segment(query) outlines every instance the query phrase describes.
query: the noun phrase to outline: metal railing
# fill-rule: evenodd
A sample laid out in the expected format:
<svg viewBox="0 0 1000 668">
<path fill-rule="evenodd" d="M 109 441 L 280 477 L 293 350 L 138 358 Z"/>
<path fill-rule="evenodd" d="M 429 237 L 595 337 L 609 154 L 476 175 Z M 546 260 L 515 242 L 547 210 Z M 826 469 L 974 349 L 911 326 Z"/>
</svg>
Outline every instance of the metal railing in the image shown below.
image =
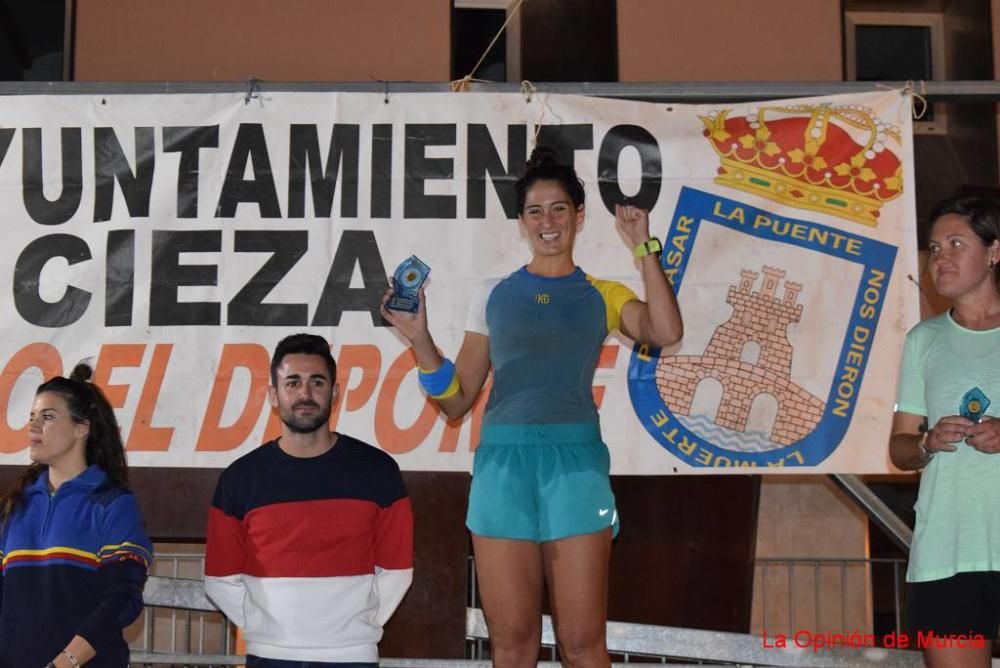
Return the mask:
<svg viewBox="0 0 1000 668">
<path fill-rule="evenodd" d="M 873 666 L 902 667 L 922 665 L 920 653 L 885 649 L 869 645 L 828 647 L 795 640 L 794 616 L 787 617 L 787 627 L 764 615 L 771 641 L 764 636 L 615 622 L 608 622 L 607 643 L 616 667 L 651 662 L 688 665 L 783 666 Z M 201 579 L 172 577 L 183 572 L 182 564 L 190 562 L 196 572 L 201 573 L 201 554 L 169 553 L 159 555 L 154 572 L 170 574 L 150 576 L 144 594 L 149 610 L 159 611 L 168 618 L 145 620 L 142 646 L 133 643 L 132 664 L 139 666 L 229 666 L 242 664 L 243 658 L 232 653 L 232 626 L 225 621 L 205 595 Z M 762 578 L 768 573 L 785 573 L 791 583 L 796 572 L 811 573 L 815 583 L 824 570 L 840 574 L 840 582 L 845 584 L 852 569 L 892 568 L 898 631 L 900 626 L 901 592 L 904 559 L 759 559 L 756 567 Z M 488 666 L 489 636 L 482 610 L 474 602 L 466 610 L 466 636 L 471 651 L 465 660 L 383 659 L 380 664 L 386 668 L 457 667 Z M 193 632 L 210 618 L 222 624 L 225 645 L 217 649 L 204 643 L 205 634 Z M 543 617 L 542 644 L 551 662 L 538 665 L 556 665 L 557 653 L 551 618 Z M 169 643 L 155 644 L 157 624 L 166 624 L 170 632 Z M 475 563 L 469 560 L 470 601 L 475 601 Z M 823 604 L 824 589 L 817 589 L 812 606 L 815 619 Z M 788 647 L 774 647 L 774 634 L 780 631 L 789 637 Z M 765 597 L 760 603 L 773 613 L 782 607 Z M 788 598 L 788 611 L 794 615 L 796 598 Z M 840 585 L 839 602 L 843 611 L 845 586 Z M 846 632 L 847 613 L 841 613 L 841 625 Z"/>
<path fill-rule="evenodd" d="M 710 103 L 729 103 L 773 99 L 824 96 L 838 94 L 873 92 L 893 88 L 903 89 L 913 84 L 905 81 L 850 82 L 810 81 L 710 81 L 706 82 L 536 82 L 533 89 L 539 93 L 571 94 L 659 102 Z M 340 92 L 387 94 L 441 92 L 452 92 L 451 82 L 316 82 L 254 81 L 239 82 L 44 82 L 24 81 L 0 82 L 0 95 L 49 95 L 154 94 L 247 93 L 254 89 L 265 92 Z M 930 101 L 981 103 L 1000 102 L 1000 80 L 967 80 L 963 81 L 921 81 L 920 95 Z M 516 82 L 474 82 L 469 85 L 469 92 L 504 93 L 521 93 L 521 84 Z"/>
<path fill-rule="evenodd" d="M 613 622 L 608 623 L 608 647 L 613 659 L 622 661 L 622 665 L 635 665 L 633 659 L 646 664 L 651 660 L 675 665 L 677 659 L 693 661 L 698 664 L 749 665 L 922 665 L 917 653 L 890 654 L 886 657 L 870 651 L 878 648 L 885 633 L 871 633 L 868 616 L 854 625 L 848 611 L 852 583 L 856 580 L 867 611 L 871 605 L 872 572 L 891 572 L 892 582 L 894 629 L 897 634 L 903 630 L 903 589 L 906 559 L 824 559 L 770 558 L 755 560 L 754 588 L 760 595 L 762 628 L 773 637 L 777 631 L 794 640 L 795 634 L 854 633 L 863 629 L 870 646 L 848 651 L 846 655 L 817 652 L 824 658 L 818 663 L 802 663 L 801 653 L 795 653 L 789 663 L 767 663 L 788 658 L 774 655 L 777 648 L 764 647 L 768 643 L 763 636 Z M 470 554 L 468 562 L 467 658 L 477 660 L 490 658 L 489 639 L 477 594 L 475 560 Z M 803 610 L 802 591 L 795 589 L 796 574 L 811 573 L 810 601 L 806 604 L 812 611 L 811 624 L 795 624 L 796 612 Z M 554 662 L 559 657 L 550 621 L 547 615 L 543 621 L 542 654 Z M 779 604 L 765 585 L 766 577 L 783 574 L 789 585 Z M 732 651 L 719 651 L 720 643 Z M 776 612 L 783 613 L 781 619 L 774 619 Z"/>
<path fill-rule="evenodd" d="M 821 558 L 760 558 L 755 561 L 754 587 L 759 605 L 759 617 L 755 621 L 754 628 L 770 633 L 779 632 L 789 635 L 806 627 L 814 631 L 827 630 L 848 632 L 871 627 L 870 615 L 873 609 L 873 586 L 876 581 L 891 583 L 891 602 L 892 630 L 898 633 L 904 630 L 904 585 L 906 560 L 901 558 L 851 558 L 843 559 Z M 853 610 L 850 604 L 852 600 L 856 603 Z"/>
<path fill-rule="evenodd" d="M 776 646 L 761 636 L 683 628 L 612 622 L 607 623 L 607 642 L 609 653 L 625 656 L 625 663 L 630 663 L 629 657 L 657 657 L 664 663 L 672 663 L 677 659 L 705 664 L 748 666 L 771 666 L 805 668 L 838 666 L 855 667 L 876 666 L 902 668 L 924 666 L 920 652 L 892 650 L 871 646 L 850 646 L 838 647 L 818 646 L 818 639 L 811 638 L 812 642 L 789 640 L 787 647 Z M 480 609 L 467 609 L 466 636 L 471 639 L 487 639 L 488 635 L 485 619 Z M 542 621 L 542 645 L 555 646 L 555 639 L 551 619 L 547 614 Z"/>
<path fill-rule="evenodd" d="M 856 503 L 868 516 L 904 553 L 909 554 L 914 532 L 867 484 L 856 475 L 836 474 L 828 477 Z"/>
<path fill-rule="evenodd" d="M 824 647 L 795 642 L 786 647 L 769 646 L 763 637 L 750 635 L 658 626 L 609 622 L 607 629 L 607 643 L 609 651 L 624 658 L 624 666 L 634 657 L 659 657 L 662 663 L 676 663 L 676 659 L 695 661 L 699 664 L 715 664 L 745 666 L 774 666 L 808 668 L 823 666 L 877 666 L 897 668 L 923 666 L 921 656 L 918 652 L 894 651 L 875 647 L 841 648 Z M 181 605 L 186 610 L 204 610 L 212 605 L 205 597 L 198 581 L 151 576 L 145 596 L 151 605 Z M 134 665 L 161 665 L 220 666 L 241 664 L 241 657 L 172 652 L 164 654 L 135 651 L 132 658 Z M 380 664 L 389 668 L 436 666 L 468 667 L 489 665 L 481 660 L 450 661 L 411 659 L 384 659 Z M 466 615 L 466 638 L 488 640 L 489 634 L 481 609 L 469 608 Z M 550 616 L 544 616 L 542 623 L 542 644 L 548 646 L 556 645 Z"/>
<path fill-rule="evenodd" d="M 243 658 L 234 654 L 233 641 L 235 628 L 205 596 L 202 578 L 204 554 L 184 552 L 165 552 L 156 554 L 144 591 L 146 606 L 139 622 L 141 633 L 130 642 L 132 666 L 172 665 L 224 666 L 243 664 Z"/>
</svg>

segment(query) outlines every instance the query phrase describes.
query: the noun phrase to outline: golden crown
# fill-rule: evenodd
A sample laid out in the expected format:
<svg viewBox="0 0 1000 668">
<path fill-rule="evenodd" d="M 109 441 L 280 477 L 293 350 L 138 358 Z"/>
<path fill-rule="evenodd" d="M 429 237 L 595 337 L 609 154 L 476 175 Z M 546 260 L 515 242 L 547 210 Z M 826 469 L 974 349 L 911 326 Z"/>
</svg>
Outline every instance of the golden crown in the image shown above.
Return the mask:
<svg viewBox="0 0 1000 668">
<path fill-rule="evenodd" d="M 879 119 L 870 108 L 859 105 L 818 105 L 764 106 L 754 108 L 745 116 L 730 116 L 732 109 L 722 110 L 700 117 L 705 127 L 704 134 L 722 160 L 715 183 L 732 187 L 792 206 L 831 214 L 870 226 L 876 226 L 882 204 L 899 196 L 902 191 L 902 161 L 889 147 L 890 140 L 897 146 L 901 145 L 899 129 Z"/>
</svg>

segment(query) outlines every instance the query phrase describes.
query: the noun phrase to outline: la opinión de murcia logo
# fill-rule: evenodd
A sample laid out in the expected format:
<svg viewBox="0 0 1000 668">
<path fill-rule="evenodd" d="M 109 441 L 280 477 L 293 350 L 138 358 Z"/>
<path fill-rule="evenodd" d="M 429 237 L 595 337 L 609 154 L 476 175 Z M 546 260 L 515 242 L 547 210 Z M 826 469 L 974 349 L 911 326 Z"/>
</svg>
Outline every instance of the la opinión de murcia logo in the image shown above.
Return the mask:
<svg viewBox="0 0 1000 668">
<path fill-rule="evenodd" d="M 919 631 L 914 635 L 894 631 L 877 638 L 875 634 L 856 631 L 837 632 L 831 631 L 810 631 L 803 628 L 788 634 L 780 633 L 769 635 L 765 629 L 761 638 L 762 649 L 786 649 L 791 647 L 801 649 L 811 649 L 815 652 L 831 649 L 856 649 L 876 647 L 905 650 L 922 650 L 930 648 L 971 648 L 980 649 L 988 646 L 989 641 L 981 634 L 970 631 L 964 634 L 936 634 L 931 631 Z"/>
</svg>

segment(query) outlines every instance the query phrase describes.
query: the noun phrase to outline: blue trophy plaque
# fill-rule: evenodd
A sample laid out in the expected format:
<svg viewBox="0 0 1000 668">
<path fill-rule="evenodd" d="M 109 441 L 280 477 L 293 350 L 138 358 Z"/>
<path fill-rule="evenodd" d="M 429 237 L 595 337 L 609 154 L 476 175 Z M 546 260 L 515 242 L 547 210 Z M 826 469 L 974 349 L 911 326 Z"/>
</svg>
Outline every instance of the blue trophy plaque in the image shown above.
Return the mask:
<svg viewBox="0 0 1000 668">
<path fill-rule="evenodd" d="M 966 393 L 962 398 L 960 406 L 960 416 L 971 420 L 977 423 L 981 421 L 991 403 L 990 399 L 986 396 L 980 388 L 975 387 Z"/>
<path fill-rule="evenodd" d="M 386 304 L 386 308 L 394 310 L 416 313 L 419 307 L 419 299 L 418 292 L 430 273 L 430 268 L 413 254 L 401 263 L 395 271 L 392 279 L 393 285 L 393 293 Z"/>
</svg>

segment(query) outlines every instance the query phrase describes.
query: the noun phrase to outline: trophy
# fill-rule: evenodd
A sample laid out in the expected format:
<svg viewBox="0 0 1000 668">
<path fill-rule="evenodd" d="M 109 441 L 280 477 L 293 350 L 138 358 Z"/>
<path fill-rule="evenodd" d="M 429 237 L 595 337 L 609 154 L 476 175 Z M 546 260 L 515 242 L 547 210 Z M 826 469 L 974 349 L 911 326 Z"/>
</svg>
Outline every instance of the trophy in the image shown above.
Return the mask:
<svg viewBox="0 0 1000 668">
<path fill-rule="evenodd" d="M 980 388 L 976 387 L 966 392 L 962 398 L 960 406 L 960 416 L 971 420 L 977 423 L 981 421 L 985 413 L 991 402 L 989 398 L 984 394 Z"/>
<path fill-rule="evenodd" d="M 419 302 L 418 291 L 427 278 L 430 272 L 430 268 L 413 254 L 398 266 L 393 275 L 393 293 L 385 307 L 389 309 L 414 313 L 418 312 Z"/>
</svg>

